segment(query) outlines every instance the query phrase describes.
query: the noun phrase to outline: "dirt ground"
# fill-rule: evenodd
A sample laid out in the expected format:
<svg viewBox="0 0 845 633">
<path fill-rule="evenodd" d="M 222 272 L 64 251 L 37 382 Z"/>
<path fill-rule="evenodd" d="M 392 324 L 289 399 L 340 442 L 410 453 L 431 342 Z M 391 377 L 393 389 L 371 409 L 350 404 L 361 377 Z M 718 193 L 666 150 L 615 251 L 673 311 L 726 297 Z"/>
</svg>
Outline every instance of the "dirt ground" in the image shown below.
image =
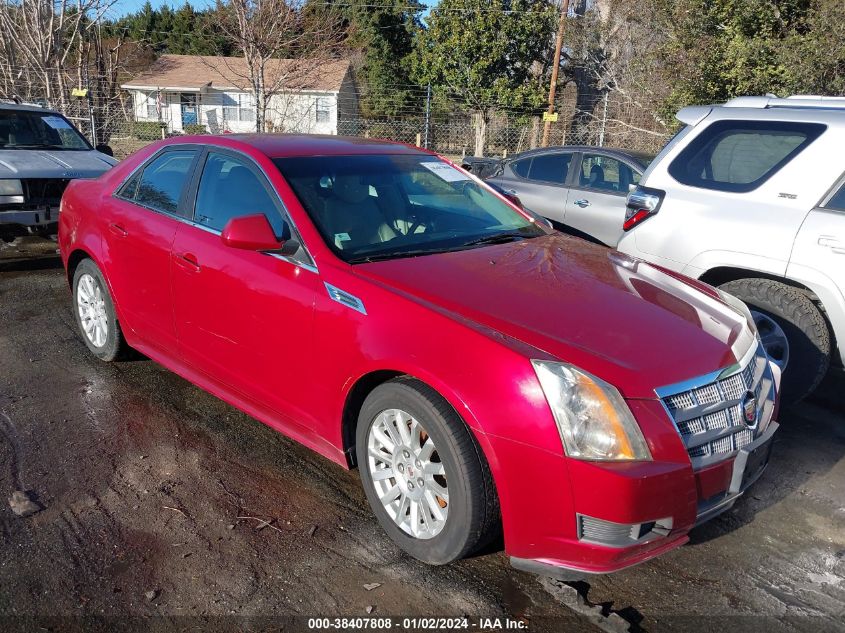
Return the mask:
<svg viewBox="0 0 845 633">
<path fill-rule="evenodd" d="M 570 585 L 514 571 L 500 550 L 444 567 L 431 568 L 402 554 L 385 536 L 368 510 L 356 472 L 346 472 L 196 388 L 147 359 L 107 365 L 91 357 L 75 333 L 69 294 L 52 242 L 27 238 L 0 249 L 0 630 L 132 629 L 181 630 L 306 630 L 308 621 L 287 616 L 471 616 L 470 630 L 487 630 L 476 617 L 508 617 L 534 631 L 670 631 L 679 630 L 842 631 L 845 611 L 845 374 L 833 371 L 814 399 L 781 414 L 782 426 L 769 470 L 735 509 L 694 531 L 691 543 L 656 560 L 614 575 Z M 17 517 L 6 502 L 14 490 L 29 490 L 42 509 L 28 518 Z"/>
</svg>

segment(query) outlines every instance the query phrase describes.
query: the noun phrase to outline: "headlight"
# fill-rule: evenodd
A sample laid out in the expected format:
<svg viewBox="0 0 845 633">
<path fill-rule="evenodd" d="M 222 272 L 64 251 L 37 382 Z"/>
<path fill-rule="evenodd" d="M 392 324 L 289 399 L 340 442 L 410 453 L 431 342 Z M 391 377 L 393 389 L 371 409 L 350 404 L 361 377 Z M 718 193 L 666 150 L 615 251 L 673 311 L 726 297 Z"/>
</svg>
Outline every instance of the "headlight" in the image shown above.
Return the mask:
<svg viewBox="0 0 845 633">
<path fill-rule="evenodd" d="M 0 196 L 7 196 L 22 195 L 23 193 L 21 181 L 17 179 L 0 179 Z"/>
<path fill-rule="evenodd" d="M 732 295 L 717 288 L 715 289 L 722 300 L 724 302 L 735 311 L 745 318 L 753 334 L 757 335 L 757 328 L 752 315 L 747 305 L 743 301 Z"/>
<path fill-rule="evenodd" d="M 580 459 L 613 461 L 650 460 L 651 456 L 641 431 L 623 398 L 613 386 L 568 364 L 537 360 L 531 360 L 557 424 L 567 456 Z"/>
</svg>

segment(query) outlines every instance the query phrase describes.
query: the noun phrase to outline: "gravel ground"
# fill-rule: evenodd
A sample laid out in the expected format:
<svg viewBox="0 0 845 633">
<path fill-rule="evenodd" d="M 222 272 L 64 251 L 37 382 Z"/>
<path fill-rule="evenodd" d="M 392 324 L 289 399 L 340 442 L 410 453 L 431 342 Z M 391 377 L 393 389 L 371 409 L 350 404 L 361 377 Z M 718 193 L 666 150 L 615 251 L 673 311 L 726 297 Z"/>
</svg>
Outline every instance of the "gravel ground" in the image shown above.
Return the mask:
<svg viewBox="0 0 845 633">
<path fill-rule="evenodd" d="M 430 568 L 400 553 L 381 531 L 369 511 L 355 472 L 346 472 L 145 359 L 106 365 L 90 356 L 74 331 L 69 295 L 52 242 L 26 238 L 0 249 L 0 628 L 30 630 L 38 625 L 50 630 L 137 628 L 176 630 L 306 628 L 306 620 L 271 619 L 286 616 L 459 616 L 512 618 L 534 631 L 663 631 L 686 630 L 845 631 L 845 374 L 834 370 L 814 399 L 783 413 L 773 460 L 764 477 L 733 510 L 694 531 L 690 544 L 653 561 L 615 575 L 567 585 L 512 570 L 500 550 L 444 567 Z M 15 490 L 28 490 L 40 511 L 25 518 L 17 517 L 7 501 Z"/>
</svg>

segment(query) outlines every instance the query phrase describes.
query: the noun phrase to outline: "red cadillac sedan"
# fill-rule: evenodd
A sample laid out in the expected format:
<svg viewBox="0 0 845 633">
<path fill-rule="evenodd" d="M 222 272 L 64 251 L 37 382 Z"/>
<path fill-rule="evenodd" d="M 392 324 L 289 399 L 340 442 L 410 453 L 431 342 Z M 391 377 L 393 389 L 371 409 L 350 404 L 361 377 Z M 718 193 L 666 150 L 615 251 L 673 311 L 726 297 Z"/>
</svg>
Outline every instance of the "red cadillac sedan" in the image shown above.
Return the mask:
<svg viewBox="0 0 845 633">
<path fill-rule="evenodd" d="M 182 137 L 152 144 L 96 180 L 71 182 L 61 205 L 59 240 L 82 341 L 101 360 L 115 361 L 130 347 L 347 469 L 358 467 L 365 493 L 380 524 L 399 547 L 426 563 L 446 564 L 479 549 L 501 534 L 514 567 L 567 578 L 622 569 L 682 545 L 693 526 L 729 508 L 766 467 L 776 429 L 778 370 L 767 358 L 747 309 L 741 302 L 708 286 L 549 229 L 472 176 L 436 155 L 399 144 L 337 137 L 232 135 L 221 137 Z"/>
</svg>

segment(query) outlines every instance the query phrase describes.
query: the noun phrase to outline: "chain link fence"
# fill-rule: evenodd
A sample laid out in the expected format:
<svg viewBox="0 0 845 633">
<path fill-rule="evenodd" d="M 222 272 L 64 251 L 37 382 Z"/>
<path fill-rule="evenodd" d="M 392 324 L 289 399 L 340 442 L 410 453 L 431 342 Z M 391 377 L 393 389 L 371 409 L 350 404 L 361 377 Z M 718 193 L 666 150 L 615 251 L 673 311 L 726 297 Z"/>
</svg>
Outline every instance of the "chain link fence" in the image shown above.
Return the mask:
<svg viewBox="0 0 845 633">
<path fill-rule="evenodd" d="M 564 102 L 558 106 L 559 120 L 550 124 L 549 145 L 600 145 L 656 154 L 668 139 L 670 129 L 644 109 L 609 96 L 591 113 L 577 113 L 573 104 Z M 427 123 L 423 115 L 389 119 L 354 117 L 337 121 L 336 133 L 340 135 L 390 140 L 425 147 L 453 158 L 475 154 L 477 120 L 471 113 L 457 112 L 433 116 Z M 54 106 L 71 120 L 92 143 L 109 145 L 117 158 L 121 159 L 154 141 L 178 134 L 170 131 L 166 123 L 153 120 L 136 121 L 131 99 L 127 94 L 109 100 L 93 102 L 84 97 L 66 98 L 63 106 Z M 483 155 L 497 157 L 506 156 L 540 146 L 544 124 L 541 116 L 493 113 L 487 122 Z M 196 134 L 211 133 L 206 125 L 198 124 L 186 127 L 185 133 Z"/>
</svg>

